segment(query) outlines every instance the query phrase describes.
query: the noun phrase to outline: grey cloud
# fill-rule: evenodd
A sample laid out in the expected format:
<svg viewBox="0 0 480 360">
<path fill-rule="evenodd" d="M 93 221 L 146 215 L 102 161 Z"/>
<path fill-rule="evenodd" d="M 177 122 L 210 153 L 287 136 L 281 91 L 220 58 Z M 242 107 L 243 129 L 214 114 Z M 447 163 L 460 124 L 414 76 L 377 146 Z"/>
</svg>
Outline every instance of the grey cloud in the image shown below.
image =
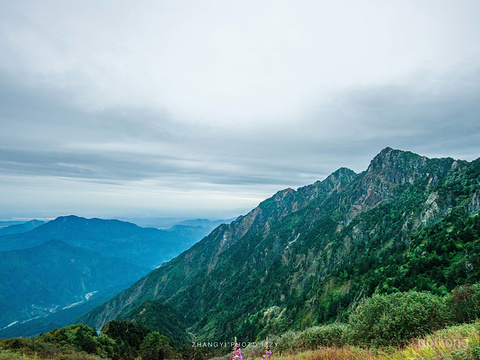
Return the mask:
<svg viewBox="0 0 480 360">
<path fill-rule="evenodd" d="M 15 81 L 5 76 L 0 84 L 0 122 L 7 130 L 0 134 L 0 172 L 36 176 L 57 176 L 119 182 L 132 180 L 159 179 L 188 187 L 194 182 L 230 185 L 237 184 L 267 184 L 290 185 L 302 168 L 301 164 L 288 164 L 289 157 L 285 153 L 285 145 L 270 137 L 268 128 L 252 133 L 235 133 L 223 128 L 210 125 L 192 124 L 172 121 L 166 114 L 145 109 L 129 108 L 111 109 L 94 112 L 89 112 L 76 106 L 70 99 L 72 93 L 22 86 L 22 79 Z M 111 150 L 108 146 L 109 141 L 119 145 Z M 152 149 L 142 150 L 144 144 L 151 145 Z M 128 145 L 123 149 L 122 144 Z"/>
<path fill-rule="evenodd" d="M 443 75 L 440 79 L 436 75 L 419 80 L 413 79 L 402 84 L 362 87 L 338 94 L 336 99 L 316 113 L 305 125 L 315 128 L 317 119 L 322 118 L 336 124 L 338 130 L 326 142 L 354 157 L 373 156 L 382 146 L 391 146 L 410 150 L 432 156 L 458 156 L 472 159 L 480 155 L 480 72 L 475 68 L 470 71 L 453 71 Z"/>
<path fill-rule="evenodd" d="M 426 74 L 420 79 L 411 79 L 398 84 L 359 87 L 338 93 L 334 100 L 322 103 L 316 112 L 305 118 L 292 119 L 289 123 L 260 128 L 256 134 L 238 134 L 246 139 L 237 141 L 231 136 L 225 138 L 222 145 L 230 144 L 230 149 L 239 161 L 244 161 L 250 171 L 277 176 L 293 186 L 326 176 L 341 166 L 347 166 L 358 172 L 366 168 L 370 160 L 383 148 L 387 146 L 414 151 L 431 157 L 450 156 L 472 160 L 480 156 L 480 73 L 477 67 L 470 69 L 455 69 L 443 74 Z"/>
<path fill-rule="evenodd" d="M 172 120 L 166 113 L 152 110 L 128 107 L 89 112 L 68 100 L 72 94 L 21 86 L 21 81 L 0 82 L 0 122 L 4 131 L 0 135 L 0 176 L 14 175 L 27 179 L 41 176 L 66 178 L 76 181 L 123 186 L 133 182 L 151 181 L 164 188 L 188 191 L 203 186 L 218 187 L 234 193 L 236 188 L 242 188 L 244 193 L 259 187 L 277 190 L 287 187 L 301 186 L 323 178 L 341 166 L 349 167 L 358 172 L 366 168 L 370 159 L 386 146 L 415 151 L 428 156 L 452 156 L 476 158 L 480 152 L 480 124 L 478 117 L 480 108 L 480 77 L 478 72 L 472 71 L 467 80 L 451 73 L 446 81 L 429 92 L 430 85 L 425 83 L 422 90 L 413 82 L 393 85 L 363 87 L 339 93 L 334 101 L 326 102 L 312 115 L 278 123 L 269 122 L 234 128 L 220 124 L 211 124 Z"/>
<path fill-rule="evenodd" d="M 62 90 L 39 86 L 29 86 L 24 78 L 16 78 L 4 73 L 0 73 L 0 124 L 4 129 L 2 137 L 14 137 L 20 139 L 31 134 L 39 141 L 45 139 L 56 144 L 70 140 L 96 141 L 121 140 L 125 139 L 132 140 L 139 139 L 144 140 L 168 141 L 177 135 L 170 132 L 172 128 L 171 121 L 166 113 L 158 111 L 153 112 L 147 109 L 120 107 L 94 111 L 90 111 L 79 106 L 75 103 L 76 92 L 71 90 Z"/>
<path fill-rule="evenodd" d="M 153 156 L 147 157 L 143 155 L 141 163 L 135 157 L 112 153 L 84 152 L 77 153 L 73 152 L 47 151 L 39 149 L 25 150 L 0 148 L 0 168 L 3 174 L 7 173 L 28 176 L 52 176 L 109 181 L 114 180 L 120 181 L 139 180 L 156 176 L 160 173 L 175 173 L 178 167 L 171 165 L 179 160 L 172 157 Z"/>
<path fill-rule="evenodd" d="M 186 8 L 182 2 L 162 3 L 148 1 L 120 4 L 110 1 L 98 3 L 34 2 L 20 0 L 3 5 L 0 23 L 0 188 L 12 203 L 27 207 L 37 180 L 46 194 L 42 199 L 56 196 L 55 182 L 67 196 L 71 186 L 85 190 L 85 204 L 114 201 L 101 195 L 104 191 L 127 198 L 123 206 L 152 204 L 169 197 L 171 203 L 160 206 L 177 205 L 177 195 L 184 194 L 182 207 L 196 195 L 217 192 L 219 204 L 230 194 L 239 198 L 260 198 L 282 188 L 301 186 L 321 179 L 342 166 L 363 172 L 372 157 L 387 145 L 431 156 L 451 156 L 472 160 L 480 155 L 480 86 L 478 12 L 478 1 L 467 1 L 460 7 L 452 1 L 437 7 L 435 1 L 377 4 L 374 12 L 359 4 L 350 14 L 343 13 L 344 4 L 319 5 L 311 0 L 293 5 L 269 0 L 261 6 L 238 3 L 234 9 L 223 2 L 212 2 L 212 12 L 199 3 Z M 198 195 L 200 209 L 212 196 Z"/>
</svg>

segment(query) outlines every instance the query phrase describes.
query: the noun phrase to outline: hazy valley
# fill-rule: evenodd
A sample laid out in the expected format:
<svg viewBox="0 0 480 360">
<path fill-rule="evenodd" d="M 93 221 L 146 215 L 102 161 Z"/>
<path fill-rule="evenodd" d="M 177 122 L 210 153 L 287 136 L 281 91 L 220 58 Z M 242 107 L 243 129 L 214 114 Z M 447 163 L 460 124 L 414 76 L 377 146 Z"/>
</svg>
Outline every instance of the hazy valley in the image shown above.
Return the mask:
<svg viewBox="0 0 480 360">
<path fill-rule="evenodd" d="M 153 228 L 143 228 L 131 223 L 115 220 L 87 219 L 74 216 L 66 216 L 47 222 L 34 221 L 7 226 L 0 229 L 0 306 L 0 337 L 30 336 L 69 324 L 86 312 L 130 285 L 155 267 L 181 253 L 210 232 L 217 223 L 199 219 L 194 225 L 176 225 L 166 230 L 160 230 Z"/>
</svg>

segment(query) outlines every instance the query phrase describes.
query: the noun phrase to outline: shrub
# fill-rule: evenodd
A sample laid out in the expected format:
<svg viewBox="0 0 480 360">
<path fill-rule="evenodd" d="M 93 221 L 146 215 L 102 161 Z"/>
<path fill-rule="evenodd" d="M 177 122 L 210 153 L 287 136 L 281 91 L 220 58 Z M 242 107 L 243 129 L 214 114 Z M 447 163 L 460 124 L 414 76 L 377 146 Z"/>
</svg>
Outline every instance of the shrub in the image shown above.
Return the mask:
<svg viewBox="0 0 480 360">
<path fill-rule="evenodd" d="M 22 360 L 33 359 L 19 353 L 16 353 L 9 350 L 0 350 L 0 360 Z"/>
<path fill-rule="evenodd" d="M 375 295 L 364 300 L 354 311 L 349 320 L 352 330 L 352 336 L 355 342 L 362 345 L 386 346 L 390 345 L 395 346 L 404 345 L 410 340 L 438 329 L 444 326 L 447 318 L 446 306 L 442 298 L 425 292 L 410 291 L 405 293 L 397 293 L 386 295 Z"/>
<path fill-rule="evenodd" d="M 331 324 L 309 328 L 302 332 L 299 336 L 300 341 L 306 349 L 316 349 L 320 347 L 326 347 L 335 346 L 339 347 L 345 345 L 348 340 L 349 327 L 345 324 Z"/>
<path fill-rule="evenodd" d="M 283 334 L 277 339 L 277 343 L 276 352 L 279 353 L 291 353 L 299 349 L 300 349 L 301 345 L 299 339 L 299 333 L 297 332 L 292 331 L 288 331 Z"/>
<path fill-rule="evenodd" d="M 323 347 L 329 347 L 333 346 L 340 347 L 349 343 L 351 336 L 351 330 L 349 324 L 339 324 L 337 323 L 333 324 L 325 325 L 308 328 L 301 332 L 288 331 L 274 341 L 278 344 L 275 348 L 275 353 L 294 353 L 298 351 L 309 350 L 314 350 Z"/>
<path fill-rule="evenodd" d="M 471 285 L 463 285 L 455 288 L 446 299 L 447 306 L 450 310 L 450 320 L 455 323 L 461 323 L 470 322 L 480 317 L 480 284 Z"/>
<path fill-rule="evenodd" d="M 161 335 L 157 332 L 150 332 L 144 339 L 140 347 L 140 355 L 143 360 L 158 360 L 169 359 L 173 354 L 173 349 L 170 347 L 168 339 L 165 336 Z"/>
</svg>

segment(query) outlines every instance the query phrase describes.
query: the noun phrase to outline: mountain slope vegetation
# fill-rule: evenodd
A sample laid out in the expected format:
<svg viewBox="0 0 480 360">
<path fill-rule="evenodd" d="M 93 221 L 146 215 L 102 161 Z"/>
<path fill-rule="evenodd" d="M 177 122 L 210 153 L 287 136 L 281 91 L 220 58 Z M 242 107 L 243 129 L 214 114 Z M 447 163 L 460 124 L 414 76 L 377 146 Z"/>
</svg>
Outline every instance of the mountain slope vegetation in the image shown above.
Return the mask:
<svg viewBox="0 0 480 360">
<path fill-rule="evenodd" d="M 169 305 L 185 316 L 188 328 L 199 339 L 212 340 L 237 336 L 251 340 L 288 330 L 302 329 L 347 316 L 349 309 L 364 297 L 403 290 L 428 290 L 440 295 L 446 294 L 457 285 L 478 281 L 480 273 L 479 221 L 480 197 L 480 160 L 469 162 L 448 158 L 432 159 L 409 152 L 386 148 L 372 160 L 367 170 L 359 174 L 342 167 L 324 180 L 305 187 L 280 191 L 247 214 L 227 225 L 221 225 L 208 236 L 178 257 L 163 265 L 105 304 L 81 319 L 84 323 L 99 328 L 108 321 L 125 314 L 147 301 L 153 300 Z"/>
<path fill-rule="evenodd" d="M 57 240 L 52 240 L 32 248 L 7 252 L 0 252 L 0 309 L 0 330 L 14 322 L 19 322 L 45 316 L 72 305 L 84 302 L 94 295 L 98 295 L 112 287 L 116 288 L 122 285 L 126 287 L 148 272 L 148 268 L 142 268 L 119 258 L 106 257 L 91 251 L 71 246 Z"/>
</svg>

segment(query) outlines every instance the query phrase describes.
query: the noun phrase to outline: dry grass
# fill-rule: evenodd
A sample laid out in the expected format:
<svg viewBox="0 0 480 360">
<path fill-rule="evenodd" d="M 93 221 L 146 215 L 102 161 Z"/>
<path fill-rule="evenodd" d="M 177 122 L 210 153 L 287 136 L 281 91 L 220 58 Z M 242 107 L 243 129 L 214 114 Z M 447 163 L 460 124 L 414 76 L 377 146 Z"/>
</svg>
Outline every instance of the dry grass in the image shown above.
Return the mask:
<svg viewBox="0 0 480 360">
<path fill-rule="evenodd" d="M 479 330 L 479 325 L 469 324 L 446 328 L 423 338 L 412 341 L 411 344 L 402 349 L 386 349 L 364 348 L 353 346 L 345 346 L 340 348 L 334 347 L 322 348 L 315 351 L 308 351 L 295 354 L 277 355 L 273 359 L 278 360 L 349 360 L 360 359 L 364 360 L 409 359 L 427 360 L 448 359 L 480 359 Z"/>
</svg>

